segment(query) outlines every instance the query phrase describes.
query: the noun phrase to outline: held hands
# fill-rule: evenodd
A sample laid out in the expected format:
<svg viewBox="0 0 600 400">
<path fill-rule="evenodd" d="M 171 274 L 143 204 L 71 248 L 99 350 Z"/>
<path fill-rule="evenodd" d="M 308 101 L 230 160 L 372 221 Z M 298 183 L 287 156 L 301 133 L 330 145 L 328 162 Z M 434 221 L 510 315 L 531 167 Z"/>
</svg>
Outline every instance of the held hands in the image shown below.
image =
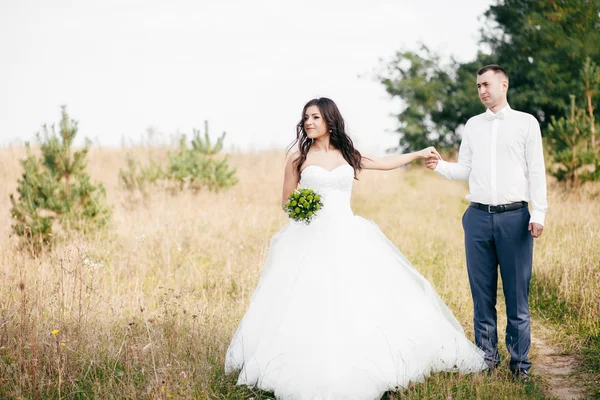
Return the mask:
<svg viewBox="0 0 600 400">
<path fill-rule="evenodd" d="M 431 146 L 419 151 L 418 154 L 419 158 L 423 158 L 427 160 L 432 159 L 441 159 L 441 156 L 433 146 Z"/>
<path fill-rule="evenodd" d="M 534 238 L 538 238 L 542 235 L 543 229 L 544 227 L 541 225 L 537 223 L 529 223 L 528 229 L 531 233 L 531 234 Z"/>
<path fill-rule="evenodd" d="M 437 151 L 433 146 L 431 146 L 427 148 L 420 151 L 419 152 L 420 157 L 425 159 L 425 166 L 429 169 L 433 170 L 437 167 L 438 161 L 442 159 L 440 155 Z"/>
</svg>

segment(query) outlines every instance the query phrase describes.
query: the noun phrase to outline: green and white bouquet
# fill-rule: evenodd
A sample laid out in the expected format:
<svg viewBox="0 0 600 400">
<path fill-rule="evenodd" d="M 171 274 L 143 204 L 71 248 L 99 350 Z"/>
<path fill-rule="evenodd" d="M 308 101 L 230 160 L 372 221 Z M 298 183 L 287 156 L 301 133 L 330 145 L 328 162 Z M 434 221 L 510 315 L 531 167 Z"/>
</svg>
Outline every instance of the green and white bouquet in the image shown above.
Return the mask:
<svg viewBox="0 0 600 400">
<path fill-rule="evenodd" d="M 312 219 L 323 206 L 320 195 L 312 189 L 306 188 L 299 188 L 290 194 L 289 198 L 285 205 L 285 211 L 290 218 L 296 221 L 302 222 L 309 224 Z"/>
</svg>

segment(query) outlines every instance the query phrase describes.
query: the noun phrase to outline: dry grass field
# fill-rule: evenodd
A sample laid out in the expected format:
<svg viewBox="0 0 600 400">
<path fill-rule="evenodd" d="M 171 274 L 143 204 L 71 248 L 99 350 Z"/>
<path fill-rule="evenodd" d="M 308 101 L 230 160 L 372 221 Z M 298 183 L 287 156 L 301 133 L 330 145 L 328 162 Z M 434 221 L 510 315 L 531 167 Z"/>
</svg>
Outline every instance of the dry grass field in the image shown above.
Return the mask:
<svg viewBox="0 0 600 400">
<path fill-rule="evenodd" d="M 284 159 L 283 151 L 230 155 L 231 162 L 237 169 L 239 184 L 221 193 L 173 194 L 158 189 L 144 196 L 129 193 L 118 185 L 118 169 L 125 166 L 125 149 L 91 149 L 88 167 L 92 180 L 104 183 L 113 209 L 112 224 L 106 232 L 86 237 L 75 237 L 36 259 L 17 249 L 15 237 L 11 237 L 10 196 L 22 171 L 18 161 L 26 154 L 22 148 L 0 148 L 0 398 L 91 398 L 166 399 L 170 398 L 243 399 L 269 398 L 269 394 L 235 386 L 235 376 L 224 376 L 223 363 L 228 343 L 258 280 L 271 238 L 288 220 L 279 207 Z M 598 396 L 600 332 L 600 199 L 591 187 L 586 195 L 567 195 L 551 183 L 546 229 L 534 249 L 534 276 L 531 295 L 533 335 L 541 335 L 564 352 L 584 359 L 574 383 L 589 387 L 589 396 Z M 465 206 L 466 182 L 450 182 L 417 165 L 405 170 L 363 173 L 356 183 L 352 201 L 354 212 L 377 223 L 383 231 L 430 281 L 472 337 L 472 305 L 465 266 L 461 219 Z M 415 399 L 547 399 L 547 382 L 542 374 L 531 385 L 513 382 L 505 365 L 494 375 L 457 376 L 450 374 L 437 375 L 390 398 Z M 163 157 L 164 149 L 138 149 L 139 154 Z M 533 346 L 531 354 L 534 367 L 539 349 Z"/>
</svg>

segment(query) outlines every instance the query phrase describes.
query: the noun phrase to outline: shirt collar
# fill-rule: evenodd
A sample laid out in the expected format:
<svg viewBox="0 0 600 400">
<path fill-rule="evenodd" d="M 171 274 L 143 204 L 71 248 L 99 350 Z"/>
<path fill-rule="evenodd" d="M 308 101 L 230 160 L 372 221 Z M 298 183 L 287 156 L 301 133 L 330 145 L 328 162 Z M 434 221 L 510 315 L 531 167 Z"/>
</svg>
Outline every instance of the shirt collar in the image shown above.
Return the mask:
<svg viewBox="0 0 600 400">
<path fill-rule="evenodd" d="M 485 113 L 490 116 L 501 113 L 505 116 L 512 110 L 509 104 L 507 102 L 507 105 L 496 113 L 494 113 L 488 108 Z"/>
</svg>

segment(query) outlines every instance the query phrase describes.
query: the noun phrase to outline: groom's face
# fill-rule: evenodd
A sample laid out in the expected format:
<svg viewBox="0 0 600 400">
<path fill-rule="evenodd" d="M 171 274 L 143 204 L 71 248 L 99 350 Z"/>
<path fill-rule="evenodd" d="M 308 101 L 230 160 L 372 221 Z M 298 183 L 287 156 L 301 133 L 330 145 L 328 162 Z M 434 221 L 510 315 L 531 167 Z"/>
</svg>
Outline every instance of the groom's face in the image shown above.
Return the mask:
<svg viewBox="0 0 600 400">
<path fill-rule="evenodd" d="M 477 76 L 477 85 L 479 97 L 481 101 L 487 108 L 491 108 L 505 100 L 508 87 L 508 82 L 503 73 L 495 73 L 491 70 Z"/>
</svg>

